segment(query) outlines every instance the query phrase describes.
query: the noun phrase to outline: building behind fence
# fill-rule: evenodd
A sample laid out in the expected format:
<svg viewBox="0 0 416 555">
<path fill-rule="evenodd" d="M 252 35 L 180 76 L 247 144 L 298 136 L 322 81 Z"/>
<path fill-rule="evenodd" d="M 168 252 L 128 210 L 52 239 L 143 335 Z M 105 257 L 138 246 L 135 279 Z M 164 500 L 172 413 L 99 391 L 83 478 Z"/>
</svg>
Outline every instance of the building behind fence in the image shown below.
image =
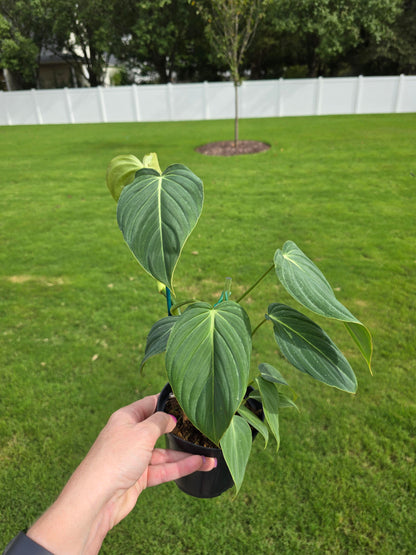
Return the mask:
<svg viewBox="0 0 416 555">
<path fill-rule="evenodd" d="M 52 124 L 73 123 L 179 121 L 213 119 L 229 119 L 234 117 L 234 86 L 231 82 L 205 83 L 195 84 L 139 85 L 117 87 L 39 90 L 0 92 L 0 125 Z M 249 81 L 244 81 L 239 90 L 239 114 L 241 118 L 253 118 L 314 115 L 394 113 L 416 112 L 416 76 L 401 75 L 390 77 L 358 77 Z"/>
</svg>

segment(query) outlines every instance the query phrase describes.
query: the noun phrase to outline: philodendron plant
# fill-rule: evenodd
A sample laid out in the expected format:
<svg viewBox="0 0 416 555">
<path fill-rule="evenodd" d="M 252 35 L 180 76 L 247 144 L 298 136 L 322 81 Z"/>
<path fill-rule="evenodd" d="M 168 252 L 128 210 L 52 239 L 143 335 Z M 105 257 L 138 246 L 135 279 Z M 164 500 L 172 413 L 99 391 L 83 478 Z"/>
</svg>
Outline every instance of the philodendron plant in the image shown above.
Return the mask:
<svg viewBox="0 0 416 555">
<path fill-rule="evenodd" d="M 252 444 L 251 426 L 263 435 L 266 445 L 270 429 L 279 446 L 279 410 L 295 405 L 292 399 L 283 393 L 288 384 L 277 368 L 266 362 L 260 364 L 254 378 L 250 370 L 252 337 L 260 326 L 268 322 L 281 353 L 295 368 L 328 385 L 352 393 L 356 391 L 357 381 L 349 362 L 323 329 L 301 312 L 280 302 L 271 302 L 262 321 L 253 328 L 241 301 L 273 270 L 281 284 L 296 301 L 314 313 L 343 322 L 371 370 L 372 340 L 369 330 L 337 300 L 331 286 L 317 267 L 294 242 L 288 241 L 275 252 L 272 263 L 266 272 L 236 301 L 230 299 L 229 278 L 219 301 L 214 306 L 202 301 L 180 301 L 174 292 L 173 275 L 185 242 L 196 225 L 202 210 L 204 193 L 202 180 L 183 164 L 173 164 L 161 172 L 156 154 L 149 154 L 141 161 L 132 155 L 119 155 L 110 162 L 107 172 L 107 185 L 117 204 L 117 221 L 129 248 L 139 263 L 158 283 L 167 300 L 168 315 L 155 323 L 149 333 L 141 367 L 153 355 L 164 353 L 167 376 L 173 392 L 182 410 L 194 426 L 221 449 L 238 491 L 242 483 Z M 249 386 L 253 386 L 250 395 L 262 403 L 265 423 L 246 407 L 244 401 Z"/>
</svg>

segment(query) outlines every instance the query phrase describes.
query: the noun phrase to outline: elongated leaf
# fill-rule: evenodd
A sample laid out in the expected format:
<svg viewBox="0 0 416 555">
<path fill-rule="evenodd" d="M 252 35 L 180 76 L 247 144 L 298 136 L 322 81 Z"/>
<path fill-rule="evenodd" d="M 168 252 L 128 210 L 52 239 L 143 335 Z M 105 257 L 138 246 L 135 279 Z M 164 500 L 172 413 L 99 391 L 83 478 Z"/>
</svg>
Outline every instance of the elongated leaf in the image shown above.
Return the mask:
<svg viewBox="0 0 416 555">
<path fill-rule="evenodd" d="M 160 320 L 153 325 L 147 337 L 146 343 L 145 354 L 140 364 L 140 372 L 148 359 L 158 354 L 165 352 L 171 330 L 179 317 L 177 316 L 168 316 Z"/>
<path fill-rule="evenodd" d="M 118 201 L 122 190 L 125 186 L 133 182 L 136 172 L 143 167 L 142 162 L 133 155 L 129 154 L 127 155 L 119 155 L 112 159 L 108 165 L 106 177 L 107 186 L 114 200 Z"/>
<path fill-rule="evenodd" d="M 261 419 L 248 408 L 242 404 L 238 410 L 239 415 L 243 417 L 247 422 L 249 424 L 259 432 L 263 437 L 265 441 L 265 449 L 268 442 L 269 432 L 267 427 Z"/>
<path fill-rule="evenodd" d="M 251 331 L 248 316 L 240 305 L 232 301 L 227 301 L 212 307 L 206 303 L 195 303 L 189 306 L 172 329 L 166 350 L 166 365 L 169 381 L 180 405 L 191 422 L 197 428 L 218 445 L 234 414 L 246 393 L 249 371 L 251 348 Z"/>
<path fill-rule="evenodd" d="M 265 418 L 272 432 L 276 439 L 278 451 L 280 444 L 279 419 L 279 392 L 276 384 L 266 380 L 259 376 L 256 380 L 261 396 Z"/>
<path fill-rule="evenodd" d="M 246 421 L 242 417 L 235 415 L 223 436 L 220 443 L 224 457 L 236 487 L 237 494 L 241 487 L 243 480 L 252 445 L 252 436 L 250 428 Z"/>
<path fill-rule="evenodd" d="M 278 393 L 279 403 L 279 409 L 290 408 L 294 408 L 299 411 L 299 410 L 297 406 L 294 401 L 279 391 Z"/>
<path fill-rule="evenodd" d="M 287 381 L 283 377 L 277 369 L 271 365 L 267 363 L 261 363 L 258 367 L 262 377 L 267 381 L 268 381 L 284 385 L 288 385 Z"/>
<path fill-rule="evenodd" d="M 275 254 L 274 259 L 275 267 L 278 278 L 287 291 L 300 303 L 312 311 L 326 317 L 343 321 L 371 370 L 372 340 L 369 330 L 341 303 L 337 300 L 331 287 L 319 268 L 291 241 L 287 241 L 284 245 L 282 250 L 278 249 Z"/>
<path fill-rule="evenodd" d="M 183 165 L 176 164 L 168 167 L 161 175 L 154 169 L 144 168 L 137 172 L 134 182 L 123 188 L 118 204 L 117 211 L 118 223 L 127 244 L 138 261 L 147 272 L 172 290 L 172 280 L 174 271 L 185 242 L 195 226 L 201 213 L 203 201 L 203 184 L 199 178 Z"/>
<path fill-rule="evenodd" d="M 275 339 L 282 353 L 292 365 L 316 379 L 331 386 L 350 392 L 355 392 L 357 387 L 356 377 L 346 358 L 325 332 L 315 323 L 303 314 L 288 306 L 277 303 L 269 305 L 266 317 L 272 321 L 274 328 Z"/>
</svg>

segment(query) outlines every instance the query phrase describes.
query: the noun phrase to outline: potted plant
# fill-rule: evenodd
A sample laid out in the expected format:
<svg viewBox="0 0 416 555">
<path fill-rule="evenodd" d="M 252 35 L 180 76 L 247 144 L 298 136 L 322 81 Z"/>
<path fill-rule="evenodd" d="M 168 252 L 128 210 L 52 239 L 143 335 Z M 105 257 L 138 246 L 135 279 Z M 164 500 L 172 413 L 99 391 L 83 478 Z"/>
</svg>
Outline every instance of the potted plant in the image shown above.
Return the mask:
<svg viewBox="0 0 416 555">
<path fill-rule="evenodd" d="M 167 315 L 153 325 L 149 333 L 141 368 L 151 356 L 164 353 L 168 384 L 160 396 L 160 406 L 164 411 L 172 398 L 185 423 L 202 437 L 208 447 L 195 446 L 176 428 L 167 440 L 172 448 L 194 449 L 209 448 L 208 456 L 217 456 L 221 465 L 209 473 L 197 473 L 178 485 L 189 494 L 204 497 L 216 496 L 234 483 L 238 492 L 242 483 L 251 448 L 254 430 L 262 435 L 266 446 L 270 430 L 279 446 L 279 413 L 282 408 L 295 406 L 293 398 L 286 394 L 288 383 L 277 369 L 266 361 L 259 365 L 254 376 L 250 371 L 252 339 L 260 326 L 268 323 L 281 353 L 295 368 L 328 385 L 352 393 L 356 392 L 357 380 L 349 362 L 323 329 L 300 311 L 272 299 L 261 322 L 253 327 L 242 301 L 270 272 L 274 272 L 285 289 L 302 306 L 319 315 L 342 322 L 351 336 L 371 370 L 372 340 L 369 330 L 337 300 L 331 286 L 317 267 L 294 242 L 288 241 L 276 251 L 269 267 L 245 293 L 235 300 L 231 300 L 231 279 L 227 278 L 222 295 L 214 306 L 200 300 L 181 300 L 174 289 L 173 276 L 185 242 L 196 225 L 202 210 L 204 193 L 202 180 L 183 164 L 173 164 L 162 172 L 155 154 L 149 154 L 141 161 L 132 155 L 116 156 L 107 168 L 107 185 L 117 204 L 117 221 L 129 248 L 139 263 L 159 284 L 159 289 L 166 297 Z M 203 474 L 215 475 L 213 490 L 210 484 L 198 485 L 199 481 L 212 479 Z M 223 479 L 218 475 L 224 471 L 227 476 Z"/>
</svg>

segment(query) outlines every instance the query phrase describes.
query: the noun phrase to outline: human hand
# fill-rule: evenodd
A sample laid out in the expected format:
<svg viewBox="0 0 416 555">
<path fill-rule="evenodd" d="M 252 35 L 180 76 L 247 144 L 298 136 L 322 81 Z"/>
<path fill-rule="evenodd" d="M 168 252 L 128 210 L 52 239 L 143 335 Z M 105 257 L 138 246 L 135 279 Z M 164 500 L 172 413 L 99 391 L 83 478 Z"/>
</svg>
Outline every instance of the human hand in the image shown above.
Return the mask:
<svg viewBox="0 0 416 555">
<path fill-rule="evenodd" d="M 174 417 L 162 412 L 155 412 L 158 395 L 153 395 L 140 400 L 115 412 L 99 435 L 89 452 L 70 479 L 55 503 L 27 532 L 27 536 L 51 551 L 56 555 L 67 554 L 94 554 L 98 552 L 108 531 L 119 522 L 133 509 L 140 494 L 146 487 L 157 485 L 186 475 L 196 471 L 208 471 L 213 469 L 216 463 L 215 459 L 206 459 L 198 455 L 189 455 L 181 452 L 154 448 L 156 441 L 160 436 L 173 430 L 175 423 Z"/>
</svg>

